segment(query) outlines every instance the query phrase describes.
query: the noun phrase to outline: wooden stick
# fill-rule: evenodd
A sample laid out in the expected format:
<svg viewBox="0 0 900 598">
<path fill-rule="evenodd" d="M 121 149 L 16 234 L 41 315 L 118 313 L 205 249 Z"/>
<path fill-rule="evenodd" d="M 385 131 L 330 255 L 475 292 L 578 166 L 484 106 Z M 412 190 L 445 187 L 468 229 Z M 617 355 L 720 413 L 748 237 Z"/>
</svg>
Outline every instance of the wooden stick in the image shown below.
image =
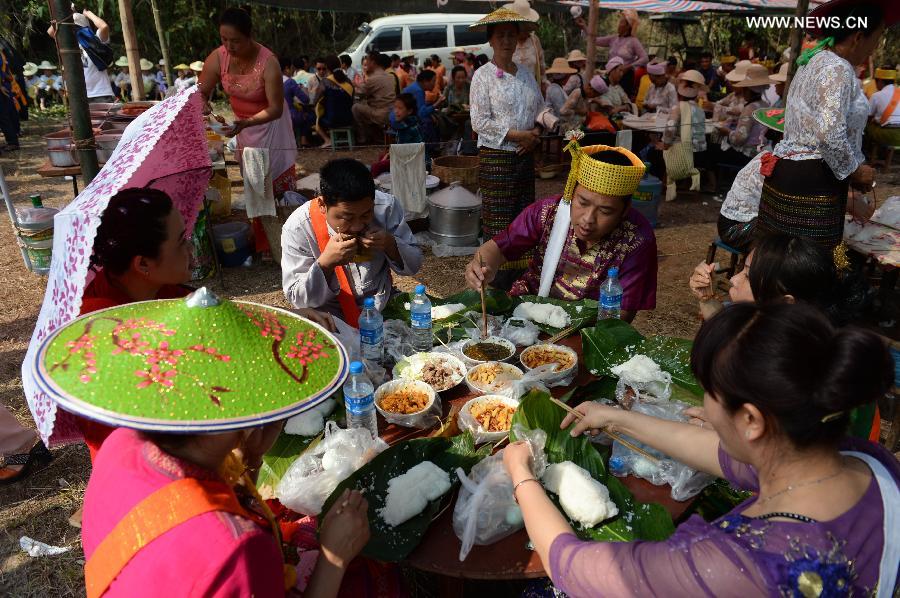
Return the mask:
<svg viewBox="0 0 900 598">
<path fill-rule="evenodd" d="M 611 431 L 604 429 L 603 432 L 629 449 L 640 454 L 656 465 L 659 463 L 659 459 L 643 449 L 626 440 L 621 436 Z M 549 400 L 574 416 L 579 421 L 583 419 L 583 415 L 572 408 L 565 403 L 551 396 Z"/>
<path fill-rule="evenodd" d="M 483 279 L 480 288 L 480 293 L 482 309 L 483 320 L 482 327 L 482 331 L 483 339 L 486 339 L 488 336 L 488 331 L 486 307 L 485 288 L 485 283 Z M 480 267 L 483 269 L 484 267 L 483 259 L 480 253 L 478 254 Z"/>
<path fill-rule="evenodd" d="M 551 337 L 545 342 L 548 344 L 553 344 L 573 333 L 577 328 L 577 326 L 571 326 L 571 327 L 564 329 L 555 335 Z"/>
</svg>

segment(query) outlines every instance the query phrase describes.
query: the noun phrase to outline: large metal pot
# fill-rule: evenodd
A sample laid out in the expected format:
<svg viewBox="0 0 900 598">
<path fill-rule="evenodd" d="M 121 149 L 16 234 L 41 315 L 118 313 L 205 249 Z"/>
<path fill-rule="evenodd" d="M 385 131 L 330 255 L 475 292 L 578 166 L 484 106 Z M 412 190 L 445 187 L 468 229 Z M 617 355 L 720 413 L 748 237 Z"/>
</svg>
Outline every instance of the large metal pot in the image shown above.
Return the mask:
<svg viewBox="0 0 900 598">
<path fill-rule="evenodd" d="M 451 184 L 450 186 L 433 194 L 428 198 L 429 214 L 429 234 L 440 243 L 452 246 L 472 246 L 477 245 L 480 228 L 481 199 L 459 184 Z"/>
<path fill-rule="evenodd" d="M 71 130 L 66 129 L 43 136 L 46 142 L 48 150 L 61 149 L 69 149 L 73 144 L 73 138 Z"/>
<path fill-rule="evenodd" d="M 60 148 L 48 149 L 48 155 L 52 166 L 57 167 L 71 167 L 79 164 L 80 162 L 78 152 L 74 150 L 74 146 L 70 146 L 66 148 Z"/>
<path fill-rule="evenodd" d="M 122 133 L 116 134 L 104 134 L 96 137 L 97 147 L 96 151 L 99 163 L 107 163 L 122 137 Z"/>
</svg>

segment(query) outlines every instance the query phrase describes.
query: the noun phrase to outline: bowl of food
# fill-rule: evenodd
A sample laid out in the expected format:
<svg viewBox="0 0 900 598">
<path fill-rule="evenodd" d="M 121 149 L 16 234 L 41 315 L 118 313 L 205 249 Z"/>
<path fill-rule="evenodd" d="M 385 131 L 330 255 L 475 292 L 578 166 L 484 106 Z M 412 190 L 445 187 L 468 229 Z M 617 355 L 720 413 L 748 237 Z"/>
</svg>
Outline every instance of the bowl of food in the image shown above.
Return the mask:
<svg viewBox="0 0 900 598">
<path fill-rule="evenodd" d="M 512 424 L 512 420 L 520 401 L 499 395 L 485 395 L 474 398 L 464 404 L 459 414 L 459 423 L 460 429 L 472 432 L 477 442 L 496 442 L 508 434 Z"/>
<path fill-rule="evenodd" d="M 574 375 L 577 369 L 577 353 L 569 347 L 553 344 L 537 344 L 523 350 L 520 356 L 520 362 L 526 370 L 530 371 L 542 366 L 555 365 L 552 374 L 545 378 L 545 382 L 557 382 Z"/>
<path fill-rule="evenodd" d="M 516 348 L 513 343 L 501 337 L 492 336 L 482 340 L 470 339 L 463 344 L 461 350 L 463 358 L 463 362 L 468 366 L 472 366 L 493 361 L 508 361 L 512 359 L 516 352 Z"/>
<path fill-rule="evenodd" d="M 382 384 L 375 392 L 374 401 L 376 409 L 387 421 L 401 425 L 416 427 L 417 420 L 434 405 L 436 393 L 428 384 L 419 381 L 398 379 Z"/>
<path fill-rule="evenodd" d="M 464 363 L 458 358 L 448 353 L 427 352 L 425 353 L 418 353 L 403 359 L 395 365 L 392 372 L 395 379 L 419 381 L 426 383 L 436 392 L 442 392 L 453 388 L 462 382 L 465 377 L 467 369 Z"/>
<path fill-rule="evenodd" d="M 472 392 L 480 394 L 493 394 L 508 388 L 513 381 L 520 380 L 523 376 L 522 370 L 517 367 L 507 363 L 497 362 L 490 362 L 477 365 L 469 370 L 466 376 L 466 382 L 468 387 Z"/>
</svg>

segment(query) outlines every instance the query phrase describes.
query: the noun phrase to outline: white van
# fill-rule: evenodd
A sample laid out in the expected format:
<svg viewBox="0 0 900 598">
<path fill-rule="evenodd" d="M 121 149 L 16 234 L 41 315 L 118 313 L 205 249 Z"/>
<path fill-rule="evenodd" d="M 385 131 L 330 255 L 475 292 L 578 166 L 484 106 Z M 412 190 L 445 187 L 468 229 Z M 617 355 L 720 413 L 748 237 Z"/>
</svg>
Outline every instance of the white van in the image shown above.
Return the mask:
<svg viewBox="0 0 900 598">
<path fill-rule="evenodd" d="M 396 54 L 402 57 L 413 54 L 417 57 L 419 66 L 424 65 L 424 60 L 434 54 L 438 55 L 449 72 L 452 66 L 451 53 L 454 48 L 459 47 L 476 55 L 484 53 L 492 58 L 493 51 L 486 41 L 486 33 L 469 31 L 469 26 L 485 16 L 481 14 L 429 13 L 390 16 L 376 19 L 370 23 L 364 23 L 359 29 L 360 33 L 351 45 L 341 54 L 351 55 L 354 67 L 359 68 L 365 55 L 372 49 L 388 55 Z"/>
</svg>

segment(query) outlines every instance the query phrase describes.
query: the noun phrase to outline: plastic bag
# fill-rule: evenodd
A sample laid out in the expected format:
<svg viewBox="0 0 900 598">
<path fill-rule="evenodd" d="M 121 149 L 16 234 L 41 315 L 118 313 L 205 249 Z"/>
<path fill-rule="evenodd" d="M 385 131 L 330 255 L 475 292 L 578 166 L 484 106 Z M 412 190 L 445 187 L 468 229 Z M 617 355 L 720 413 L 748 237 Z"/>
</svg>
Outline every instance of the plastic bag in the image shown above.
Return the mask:
<svg viewBox="0 0 900 598">
<path fill-rule="evenodd" d="M 513 496 L 513 484 L 503 463 L 503 450 L 475 464 L 467 477 L 460 467 L 456 472 L 462 484 L 453 513 L 453 530 L 461 540 L 460 561 L 465 560 L 473 545 L 489 545 L 514 533 L 524 526 L 521 512 Z M 527 430 L 517 425 L 515 431 L 518 438 L 528 441 L 534 460 L 533 469 L 538 480 L 542 475 L 546 467 L 544 452 L 546 433 L 541 430 Z"/>
<path fill-rule="evenodd" d="M 554 364 L 547 364 L 534 369 L 526 371 L 521 379 L 517 380 L 511 380 L 506 387 L 492 394 L 495 394 L 515 399 L 519 399 L 532 390 L 536 390 L 549 393 L 548 386 L 558 385 L 547 381 L 554 372 Z"/>
<path fill-rule="evenodd" d="M 378 454 L 389 447 L 381 438 L 373 438 L 368 430 L 360 428 L 346 430 L 339 427 L 332 420 L 326 423 L 324 439 L 299 457 L 288 469 L 275 489 L 275 495 L 282 504 L 296 512 L 308 515 L 319 515 L 325 501 L 335 489 L 337 485 Z"/>
<path fill-rule="evenodd" d="M 694 469 L 634 440 L 630 441 L 659 459 L 658 463 L 653 463 L 645 457 L 615 441 L 613 442 L 610 463 L 610 471 L 618 476 L 623 477 L 629 473 L 657 485 L 671 484 L 671 495 L 674 500 L 683 501 L 696 495 L 704 488 L 714 481 L 714 477 Z M 688 421 L 682 412 L 688 405 L 675 401 L 664 404 L 652 404 L 636 402 L 631 411 L 671 421 Z"/>
<path fill-rule="evenodd" d="M 520 318 L 509 318 L 503 325 L 499 336 L 508 340 L 518 346 L 523 346 L 527 347 L 536 344 L 538 341 L 541 330 L 532 322 L 526 319 Z"/>
</svg>

